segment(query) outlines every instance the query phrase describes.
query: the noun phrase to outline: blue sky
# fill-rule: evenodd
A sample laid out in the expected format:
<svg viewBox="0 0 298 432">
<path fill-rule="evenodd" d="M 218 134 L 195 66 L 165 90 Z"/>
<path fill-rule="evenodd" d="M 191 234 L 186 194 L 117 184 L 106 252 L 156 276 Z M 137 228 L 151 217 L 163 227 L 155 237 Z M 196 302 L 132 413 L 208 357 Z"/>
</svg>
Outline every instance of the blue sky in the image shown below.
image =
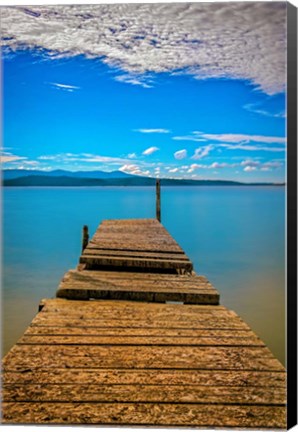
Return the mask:
<svg viewBox="0 0 298 432">
<path fill-rule="evenodd" d="M 285 181 L 286 127 L 285 97 L 285 51 L 284 4 L 260 6 L 256 4 L 245 10 L 246 20 L 242 23 L 240 14 L 228 3 L 221 8 L 214 18 L 214 11 L 200 5 L 194 5 L 195 10 L 181 9 L 178 19 L 176 7 L 167 5 L 167 10 L 156 9 L 159 5 L 133 5 L 123 10 L 117 5 L 58 7 L 9 8 L 4 12 L 2 65 L 3 69 L 3 152 L 2 159 L 4 168 L 88 170 L 121 170 L 128 173 L 162 178 L 227 179 L 249 182 L 262 181 Z M 172 31 L 166 24 L 170 13 L 175 20 Z M 204 27 L 204 23 L 211 15 L 213 21 Z M 260 19 L 267 21 L 260 29 Z M 246 5 L 239 2 L 240 11 Z M 227 26 L 225 16 L 230 20 Z"/>
</svg>

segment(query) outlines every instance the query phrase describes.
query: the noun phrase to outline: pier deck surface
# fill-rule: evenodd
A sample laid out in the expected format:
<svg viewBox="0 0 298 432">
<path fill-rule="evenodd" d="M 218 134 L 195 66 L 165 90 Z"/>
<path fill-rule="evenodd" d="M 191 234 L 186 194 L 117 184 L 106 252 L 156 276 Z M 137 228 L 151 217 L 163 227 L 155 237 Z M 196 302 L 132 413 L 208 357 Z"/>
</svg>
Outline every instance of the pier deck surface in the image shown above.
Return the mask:
<svg viewBox="0 0 298 432">
<path fill-rule="evenodd" d="M 176 273 L 178 269 L 181 272 L 191 272 L 193 269 L 193 265 L 182 249 L 157 219 L 124 219 L 122 220 L 106 220 L 101 223 L 97 231 L 87 246 L 80 258 L 80 263 L 85 265 L 85 269 L 90 270 L 108 268 L 121 268 L 139 271 L 143 270 L 148 271 L 163 271 Z"/>
<path fill-rule="evenodd" d="M 193 271 L 180 275 L 181 269 L 171 265 L 159 267 L 162 273 L 150 272 L 141 260 L 138 271 L 120 271 L 117 265 L 111 265 L 108 270 L 97 261 L 93 270 L 80 263 L 77 269 L 67 273 L 57 291 L 58 297 L 68 297 L 42 300 L 39 312 L 18 342 L 3 359 L 2 401 L 2 422 L 10 424 L 78 424 L 206 427 L 219 428 L 286 429 L 286 376 L 284 368 L 262 341 L 236 313 L 218 304 L 219 295 L 205 277 L 196 275 Z M 180 255 L 184 253 L 158 222 L 147 221 L 154 229 L 155 235 L 146 243 L 144 238 L 150 231 L 143 219 L 139 221 L 143 234 L 138 233 L 138 252 L 150 252 L 149 245 L 153 245 L 157 252 L 163 247 L 173 246 Z M 108 226 L 122 230 L 122 221 L 108 221 L 101 225 L 83 253 L 100 238 L 99 246 L 114 251 L 115 244 L 104 239 L 112 239 Z M 163 303 L 177 298 L 181 301 L 197 304 L 175 304 Z M 117 234 L 117 252 L 122 242 L 122 234 Z M 157 239 L 158 232 L 165 232 L 165 242 Z M 122 252 L 128 251 L 123 240 Z M 128 242 L 128 247 L 131 251 L 133 244 Z"/>
</svg>

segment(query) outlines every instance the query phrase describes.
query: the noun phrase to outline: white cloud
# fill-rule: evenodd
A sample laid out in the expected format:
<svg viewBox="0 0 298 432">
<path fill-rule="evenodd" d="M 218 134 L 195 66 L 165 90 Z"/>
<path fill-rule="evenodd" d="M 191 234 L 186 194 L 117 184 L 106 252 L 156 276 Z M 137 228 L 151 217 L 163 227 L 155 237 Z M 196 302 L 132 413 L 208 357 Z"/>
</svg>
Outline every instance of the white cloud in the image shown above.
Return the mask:
<svg viewBox="0 0 298 432">
<path fill-rule="evenodd" d="M 195 3 L 151 3 L 80 5 L 47 5 L 27 7 L 1 7 L 1 27 L 4 44 L 14 50 L 19 46 L 40 47 L 50 51 L 50 56 L 63 57 L 83 54 L 90 58 L 97 57 L 124 74 L 115 79 L 135 85 L 149 86 L 141 76 L 154 72 L 187 73 L 198 79 L 213 78 L 225 78 L 246 79 L 268 94 L 273 94 L 285 90 L 286 16 L 286 2 L 199 2 Z"/>
<path fill-rule="evenodd" d="M 71 153 L 59 153 L 61 154 L 49 155 L 43 155 L 38 157 L 37 159 L 47 161 L 52 161 L 65 163 L 66 162 L 71 162 L 94 163 L 105 163 L 113 165 L 121 165 L 126 163 L 130 163 L 130 158 L 125 158 L 110 156 L 106 156 L 84 153 L 73 154 Z"/>
<path fill-rule="evenodd" d="M 197 169 L 201 168 L 205 168 L 207 166 L 200 164 L 191 164 L 190 169 L 194 170 Z"/>
<path fill-rule="evenodd" d="M 260 162 L 258 161 L 249 160 L 245 160 L 240 163 L 241 166 L 245 166 L 256 167 L 260 165 Z"/>
<path fill-rule="evenodd" d="M 250 160 L 243 160 L 239 165 L 244 167 L 244 171 L 248 172 L 253 171 L 259 169 L 262 171 L 271 171 L 282 167 L 283 163 L 279 161 L 269 161 L 262 163 L 260 161 Z"/>
<path fill-rule="evenodd" d="M 123 165 L 120 169 L 121 170 L 127 171 L 131 171 L 140 168 L 137 165 L 133 164 L 127 164 Z"/>
<path fill-rule="evenodd" d="M 237 134 L 210 134 L 202 133 L 201 136 L 209 140 L 213 140 L 218 141 L 232 143 L 239 143 L 252 142 L 250 141 L 261 143 L 273 143 L 284 144 L 286 140 L 285 137 L 281 137 L 267 136 L 259 135 Z M 194 132 L 195 135 L 198 132 Z"/>
<path fill-rule="evenodd" d="M 0 156 L 0 163 L 9 163 L 14 161 L 18 161 L 28 159 L 25 157 L 18 156 L 7 152 L 5 152 L 1 155 Z"/>
<path fill-rule="evenodd" d="M 285 152 L 285 147 L 279 147 L 263 146 L 255 145 L 237 144 L 221 144 L 218 146 L 226 148 L 230 150 L 237 150 L 237 149 L 245 151 L 254 151 L 252 152 L 258 151 L 277 152 Z"/>
<path fill-rule="evenodd" d="M 134 131 L 147 134 L 150 133 L 170 133 L 170 130 L 161 128 L 156 128 L 158 129 L 137 129 Z"/>
<path fill-rule="evenodd" d="M 281 137 L 260 135 L 238 134 L 209 134 L 202 132 L 194 131 L 190 136 L 177 136 L 172 138 L 175 140 L 187 140 L 195 142 L 205 140 L 216 141 L 219 143 L 214 143 L 207 146 L 196 149 L 193 159 L 199 159 L 203 157 L 215 148 L 219 149 L 220 147 L 232 150 L 257 151 L 282 152 L 285 151 L 285 147 L 275 147 L 271 144 L 277 144 L 286 145 L 286 137 Z M 250 142 L 266 144 L 270 144 L 270 146 L 266 146 L 258 144 L 249 145 Z"/>
<path fill-rule="evenodd" d="M 251 172 L 256 170 L 256 167 L 252 166 L 246 166 L 244 169 L 245 172 Z"/>
<path fill-rule="evenodd" d="M 131 153 L 126 156 L 130 159 L 135 159 L 137 157 L 136 153 Z"/>
<path fill-rule="evenodd" d="M 142 154 L 145 155 L 150 155 L 159 150 L 159 148 L 157 147 L 149 147 L 151 148 L 146 148 L 148 149 L 144 150 Z"/>
<path fill-rule="evenodd" d="M 53 86 L 59 89 L 64 90 L 70 92 L 74 92 L 72 91 L 77 90 L 81 88 L 76 86 L 66 84 L 56 83 L 49 83 Z"/>
<path fill-rule="evenodd" d="M 179 160 L 181 160 L 187 157 L 187 151 L 186 149 L 182 149 L 184 150 L 177 151 L 174 153 L 174 157 Z"/>
<path fill-rule="evenodd" d="M 228 168 L 232 166 L 231 164 L 225 163 L 221 163 L 215 162 L 211 164 L 210 168 L 215 169 Z"/>
<path fill-rule="evenodd" d="M 148 170 L 142 170 L 140 166 L 133 164 L 126 164 L 119 168 L 120 171 L 135 175 L 148 176 L 150 176 L 150 171 Z"/>
<path fill-rule="evenodd" d="M 176 168 L 169 169 L 168 172 L 173 173 L 175 173 L 179 171 L 179 168 L 176 167 Z"/>
<path fill-rule="evenodd" d="M 37 159 L 44 161 L 43 160 L 47 161 L 50 160 L 54 160 L 54 161 L 61 158 L 63 156 L 59 155 L 51 155 L 45 156 L 47 155 L 41 155 L 43 156 L 39 156 Z"/>
<path fill-rule="evenodd" d="M 286 118 L 286 113 L 284 110 L 276 112 L 271 111 L 260 108 L 260 104 L 258 103 L 255 103 L 251 104 L 247 104 L 243 106 L 244 109 L 250 112 L 264 116 L 268 117 L 281 118 Z"/>
<path fill-rule="evenodd" d="M 214 146 L 212 145 L 207 145 L 209 146 L 204 146 L 196 149 L 194 155 L 193 154 L 192 159 L 199 160 L 197 159 L 201 159 L 207 156 L 213 150 Z"/>
<path fill-rule="evenodd" d="M 202 142 L 206 142 L 207 140 L 204 138 L 203 138 L 193 135 L 189 136 L 175 136 L 171 139 L 175 140 L 188 141 Z"/>
<path fill-rule="evenodd" d="M 279 161 L 269 161 L 271 162 L 267 162 L 263 164 L 264 167 L 271 168 L 276 169 L 274 168 L 279 168 L 283 166 L 283 163 Z"/>
<path fill-rule="evenodd" d="M 149 83 L 152 81 L 150 81 L 144 77 L 138 75 L 130 74 L 126 74 L 122 75 L 119 75 L 114 78 L 116 81 L 140 86 L 144 88 L 150 88 L 154 87 Z"/>
</svg>

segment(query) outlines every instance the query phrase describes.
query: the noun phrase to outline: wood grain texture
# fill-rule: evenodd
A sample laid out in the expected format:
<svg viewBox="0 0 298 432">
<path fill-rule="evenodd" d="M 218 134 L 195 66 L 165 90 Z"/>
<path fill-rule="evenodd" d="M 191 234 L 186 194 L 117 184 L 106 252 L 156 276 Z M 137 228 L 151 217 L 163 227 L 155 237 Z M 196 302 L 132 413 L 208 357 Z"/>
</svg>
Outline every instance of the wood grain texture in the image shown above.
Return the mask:
<svg viewBox="0 0 298 432">
<path fill-rule="evenodd" d="M 65 274 L 57 290 L 57 297 L 70 299 L 87 300 L 90 298 L 99 299 L 142 301 L 158 302 L 177 301 L 187 304 L 219 304 L 219 294 L 207 279 L 200 276 L 194 275 L 189 276 L 166 274 L 155 274 L 155 278 L 151 273 L 140 273 L 105 271 L 71 270 Z"/>
<path fill-rule="evenodd" d="M 276 406 L 204 404 L 172 404 L 150 403 L 62 403 L 22 402 L 18 403 L 5 401 L 2 405 L 4 423 L 13 424 L 19 423 L 30 424 L 84 424 L 117 425 L 133 425 L 184 426 L 244 428 L 285 428 L 286 407 Z"/>
<path fill-rule="evenodd" d="M 154 368 L 191 369 L 207 369 L 218 370 L 222 369 L 245 370 L 265 370 L 278 371 L 282 370 L 282 366 L 265 347 L 252 347 L 196 346 L 162 346 L 132 345 L 128 346 L 108 345 L 93 346 L 87 345 L 15 345 L 7 355 L 3 362 L 5 367 L 12 361 L 16 366 L 27 367 L 66 367 L 77 368 L 81 367 L 114 368 L 143 368 L 147 369 Z"/>
<path fill-rule="evenodd" d="M 37 368 L 28 368 L 16 367 L 12 362 L 5 368 L 5 372 L 2 376 L 2 382 L 9 384 L 13 383 L 18 384 L 91 384 L 114 385 L 118 384 L 133 385 L 137 384 L 148 385 L 179 385 L 217 386 L 223 388 L 233 386 L 241 386 L 244 392 L 249 387 L 279 388 L 285 390 L 286 377 L 283 370 L 275 372 L 269 371 L 253 371 L 249 370 L 245 371 L 235 370 L 215 370 L 161 369 L 107 369 L 85 368 L 67 369 L 60 367 L 48 369 L 43 367 Z"/>
<path fill-rule="evenodd" d="M 85 268 L 91 270 L 103 268 L 132 268 L 136 270 L 150 271 L 150 270 L 170 272 L 182 271 L 190 273 L 193 269 L 193 265 L 181 248 L 157 219 L 134 219 L 132 220 L 106 220 L 101 223 L 93 237 L 80 257 L 80 264 L 86 265 Z"/>
<path fill-rule="evenodd" d="M 249 387 L 244 390 L 242 386 L 231 386 L 223 387 L 219 386 L 173 385 L 155 385 L 149 384 L 145 385 L 141 384 L 130 385 L 116 384 L 112 385 L 94 384 L 27 384 L 17 384 L 4 384 L 2 391 L 4 399 L 8 402 L 18 401 L 19 402 L 33 401 L 46 402 L 69 402 L 70 400 L 74 402 L 139 402 L 144 403 L 148 402 L 171 403 L 208 403 L 212 404 L 216 403 L 220 400 L 222 404 L 275 405 L 282 405 L 286 403 L 285 392 L 281 387 L 277 389 L 265 387 Z"/>
</svg>

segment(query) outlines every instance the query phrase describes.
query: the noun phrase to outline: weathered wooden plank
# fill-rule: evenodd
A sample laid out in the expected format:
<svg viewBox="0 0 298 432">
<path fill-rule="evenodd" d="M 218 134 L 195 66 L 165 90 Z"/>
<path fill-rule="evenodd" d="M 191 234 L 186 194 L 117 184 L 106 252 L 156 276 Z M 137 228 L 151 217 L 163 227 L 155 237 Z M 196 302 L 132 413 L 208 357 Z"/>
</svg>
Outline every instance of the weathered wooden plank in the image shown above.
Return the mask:
<svg viewBox="0 0 298 432">
<path fill-rule="evenodd" d="M 56 319 L 65 318 L 65 313 L 68 313 L 69 318 L 84 320 L 94 320 L 94 322 L 107 321 L 107 320 L 120 322 L 125 321 L 144 323 L 144 327 L 148 323 L 154 322 L 160 324 L 160 327 L 167 327 L 167 324 L 178 324 L 182 322 L 188 324 L 188 328 L 195 328 L 196 324 L 203 323 L 209 324 L 209 322 L 217 324 L 217 328 L 220 328 L 220 324 L 223 323 L 233 324 L 244 325 L 243 321 L 239 318 L 230 314 L 222 312 L 217 314 L 213 313 L 204 313 L 196 316 L 192 314 L 188 314 L 180 316 L 178 311 L 171 316 L 167 314 L 158 313 L 154 314 L 138 313 L 135 311 L 131 312 L 123 310 L 123 314 L 121 317 L 119 311 L 111 311 L 110 316 L 108 310 L 102 310 L 100 315 L 98 315 L 97 311 L 80 310 L 74 311 L 76 310 L 58 309 L 56 310 L 48 311 L 44 311 L 34 318 L 34 322 L 38 320 L 48 320 L 53 323 Z"/>
<path fill-rule="evenodd" d="M 181 247 L 167 234 L 163 234 L 156 230 L 152 230 L 149 232 L 143 229 L 138 233 L 134 230 L 135 231 L 124 230 L 120 230 L 112 232 L 111 229 L 106 230 L 101 229 L 92 237 L 91 243 L 99 245 L 102 247 L 103 242 L 107 242 L 108 241 L 113 244 L 122 243 L 126 243 L 134 247 L 140 244 L 147 246 L 150 251 L 150 247 L 157 247 L 160 245 L 162 249 L 160 250 L 164 250 L 164 246 L 168 247 L 168 251 L 183 251 Z"/>
<path fill-rule="evenodd" d="M 105 248 L 107 247 L 102 247 L 102 245 L 95 242 L 91 240 L 88 244 L 87 248 L 92 250 L 101 252 L 105 252 L 108 254 L 118 253 L 120 254 L 124 253 L 131 254 L 137 253 L 138 254 L 143 254 L 147 256 L 147 254 L 152 255 L 156 255 L 160 254 L 162 258 L 162 256 L 170 255 L 172 257 L 178 257 L 181 255 L 185 255 L 185 253 L 182 249 L 178 250 L 163 251 L 157 252 L 151 252 L 150 250 L 146 251 L 143 252 L 137 249 L 129 249 L 127 248 L 126 250 L 120 249 L 116 249 L 118 248 L 112 249 L 111 247 Z"/>
<path fill-rule="evenodd" d="M 148 303 L 143 303 L 137 304 L 133 302 L 125 301 L 108 301 L 104 300 L 92 301 L 73 301 L 65 299 L 56 299 L 45 300 L 43 303 L 42 314 L 51 312 L 60 313 L 67 313 L 82 314 L 80 313 L 100 314 L 102 319 L 104 313 L 108 313 L 110 318 L 115 317 L 123 319 L 124 318 L 138 317 L 143 318 L 149 317 L 156 319 L 163 317 L 167 320 L 171 318 L 175 320 L 179 317 L 179 320 L 191 319 L 196 321 L 204 316 L 223 317 L 244 321 L 233 311 L 228 309 L 223 306 L 199 305 L 160 304 Z"/>
<path fill-rule="evenodd" d="M 195 321 L 158 321 L 146 319 L 142 320 L 110 319 L 101 319 L 89 318 L 83 315 L 77 318 L 69 317 L 70 318 L 52 315 L 52 320 L 45 316 L 40 314 L 35 317 L 32 322 L 32 326 L 54 326 L 52 325 L 67 327 L 78 327 L 111 328 L 143 328 L 188 329 L 222 329 L 226 330 L 233 329 L 237 329 L 242 330 L 249 329 L 248 325 L 239 320 L 232 321 L 228 319 L 206 319 L 202 318 L 201 320 Z"/>
<path fill-rule="evenodd" d="M 124 225 L 136 227 L 136 226 L 145 225 L 145 226 L 152 225 L 158 226 L 160 225 L 158 221 L 154 218 L 126 218 L 121 219 L 106 219 L 99 224 L 105 226 L 111 225 L 114 226 L 120 226 Z"/>
<path fill-rule="evenodd" d="M 199 369 L 264 370 L 279 371 L 284 369 L 280 362 L 274 358 L 271 352 L 266 347 L 222 347 L 156 346 L 152 347 L 144 346 L 91 346 L 87 345 L 71 346 L 64 345 L 60 346 L 42 345 L 15 345 L 2 361 L 5 368 L 11 363 L 19 367 L 73 367 L 124 368 L 146 368 Z"/>
<path fill-rule="evenodd" d="M 22 336 L 18 341 L 17 344 L 37 345 L 35 344 L 52 345 L 126 345 L 148 345 L 152 346 L 167 345 L 171 345 L 210 346 L 265 346 L 265 344 L 259 339 L 255 337 L 235 337 L 231 336 L 225 337 L 220 336 L 216 337 L 183 337 L 179 336 L 173 337 L 166 337 L 162 336 L 156 337 L 147 335 L 146 337 L 140 336 L 129 336 L 123 337 L 123 335 L 117 336 L 104 336 L 100 335 L 94 336 L 86 336 L 44 335 L 27 335 Z"/>
<path fill-rule="evenodd" d="M 133 287 L 149 287 L 156 286 L 160 289 L 165 288 L 179 289 L 183 290 L 184 288 L 193 289 L 215 289 L 209 281 L 203 279 L 199 276 L 190 276 L 173 274 L 151 273 L 145 273 L 105 271 L 100 270 L 96 271 L 88 271 L 84 270 L 80 271 L 75 270 L 71 270 L 64 275 L 61 282 L 62 286 L 67 285 L 69 287 L 77 285 L 80 286 L 87 286 L 91 284 L 95 286 L 119 286 L 126 287 L 130 285 Z"/>
<path fill-rule="evenodd" d="M 99 256 L 108 256 L 136 258 L 146 258 L 157 259 L 182 260 L 189 261 L 189 259 L 184 252 L 168 253 L 164 253 L 166 252 L 160 253 L 147 251 L 143 252 L 141 251 L 119 250 L 113 250 L 96 247 L 90 245 L 84 250 L 84 254 Z"/>
<path fill-rule="evenodd" d="M 65 318 L 66 312 L 69 318 L 76 318 L 89 320 L 93 319 L 96 321 L 108 320 L 127 321 L 141 321 L 145 324 L 148 322 L 157 322 L 161 323 L 161 327 L 165 327 L 162 323 L 167 324 L 185 322 L 189 323 L 189 327 L 194 327 L 195 329 L 197 323 L 213 321 L 215 323 L 217 323 L 219 328 L 221 324 L 227 322 L 231 324 L 238 324 L 245 325 L 241 318 L 229 311 L 219 310 L 218 312 L 213 310 L 199 312 L 191 311 L 183 313 L 179 308 L 171 311 L 146 311 L 146 309 L 142 309 L 139 311 L 136 309 L 117 309 L 99 308 L 94 310 L 85 308 L 76 308 L 58 307 L 50 309 L 43 308 L 39 315 L 35 317 L 34 322 L 39 319 L 55 320 L 55 318 Z M 174 305 L 182 307 L 185 305 Z"/>
<path fill-rule="evenodd" d="M 161 243 L 153 242 L 153 240 L 149 243 L 138 241 L 130 242 L 128 236 L 125 240 L 121 235 L 121 239 L 113 238 L 96 238 L 88 243 L 93 246 L 98 245 L 102 248 L 108 250 L 123 250 L 146 251 L 160 253 L 173 253 L 175 252 L 180 253 L 184 253 L 180 246 L 175 246 L 170 243 L 166 242 Z"/>
<path fill-rule="evenodd" d="M 180 312 L 180 316 L 191 313 L 195 316 L 205 313 L 212 314 L 219 314 L 223 313 L 240 318 L 235 312 L 221 305 L 214 306 L 212 305 L 190 305 L 168 304 L 141 303 L 137 304 L 129 301 L 108 301 L 104 300 L 90 301 L 74 301 L 66 299 L 54 298 L 52 299 L 45 299 L 41 300 L 43 307 L 43 311 L 59 308 L 71 308 L 74 310 L 80 309 L 81 310 L 92 311 L 113 310 L 122 313 L 124 310 L 132 312 L 148 313 L 149 314 L 161 313 L 165 315 L 169 313 Z"/>
<path fill-rule="evenodd" d="M 280 388 L 274 389 L 266 387 L 246 387 L 245 392 L 242 386 L 234 386 L 224 387 L 220 386 L 170 385 L 123 385 L 117 384 L 113 385 L 89 384 L 16 384 L 4 384 L 2 391 L 3 398 L 7 402 L 23 402 L 27 401 L 38 402 L 120 402 L 139 402 L 144 403 L 148 402 L 171 403 L 197 403 L 212 404 L 220 402 L 224 404 L 273 405 L 286 403 L 286 398 L 285 389 Z"/>
<path fill-rule="evenodd" d="M 19 384 L 23 383 L 52 384 L 100 384 L 113 385 L 118 384 L 133 385 L 137 384 L 148 385 L 180 385 L 216 386 L 224 388 L 231 386 L 238 386 L 243 388 L 243 392 L 248 387 L 280 388 L 285 390 L 286 378 L 284 371 L 256 371 L 234 370 L 223 370 L 153 369 L 101 369 L 91 368 L 87 369 L 82 367 L 73 369 L 60 367 L 54 368 L 35 367 L 12 369 L 16 366 L 11 361 L 6 367 L 5 372 L 2 378 L 2 383 L 14 383 Z"/>
<path fill-rule="evenodd" d="M 183 269 L 188 272 L 190 272 L 193 270 L 193 266 L 190 261 L 180 260 L 176 258 L 175 260 L 159 259 L 132 258 L 124 257 L 122 258 L 118 257 L 89 255 L 85 252 L 80 258 L 80 264 L 85 264 L 87 269 L 96 269 L 102 267 L 119 267 L 130 268 L 157 269 L 172 270 Z"/>
<path fill-rule="evenodd" d="M 94 289 L 82 289 L 78 288 L 72 289 L 67 288 L 63 289 L 59 288 L 56 293 L 57 297 L 66 298 L 76 300 L 100 299 L 121 300 L 125 300 L 149 302 L 157 302 L 161 303 L 171 301 L 179 302 L 187 304 L 208 304 L 217 305 L 219 302 L 219 295 L 215 294 L 198 292 L 194 293 L 168 292 L 167 291 L 161 292 L 156 292 L 153 290 L 143 290 L 141 291 L 136 289 L 132 290 L 110 289 L 106 290 L 98 288 Z"/>
<path fill-rule="evenodd" d="M 146 278 L 147 272 L 144 278 L 139 277 L 134 279 L 130 277 L 126 279 L 125 275 L 121 277 L 113 278 L 113 272 L 89 271 L 71 271 L 65 275 L 60 284 L 56 293 L 57 297 L 73 299 L 80 299 L 85 300 L 91 298 L 100 299 L 129 300 L 159 302 L 173 301 L 177 301 L 189 304 L 210 304 L 217 305 L 219 302 L 219 293 L 212 286 L 209 282 L 204 282 L 200 279 L 194 276 L 194 281 L 190 283 L 190 281 L 184 278 L 181 282 L 176 278 L 170 278 L 170 279 L 158 277 L 154 278 Z"/>
<path fill-rule="evenodd" d="M 175 240 L 170 235 L 166 229 L 156 220 L 144 219 L 142 221 L 136 220 L 109 220 L 111 221 L 106 220 L 101 223 L 88 245 L 89 247 L 97 245 L 103 248 L 123 250 L 131 249 L 150 252 L 166 251 L 183 252 L 181 248 Z"/>
<path fill-rule="evenodd" d="M 114 424 L 176 426 L 198 426 L 219 427 L 286 428 L 285 415 L 286 417 L 285 407 L 275 406 L 260 406 L 208 404 L 188 404 L 124 403 L 66 403 L 57 405 L 56 403 L 24 403 L 4 402 L 2 406 L 3 414 L 3 422 L 13 424 L 17 423 L 62 424 Z"/>
<path fill-rule="evenodd" d="M 109 287 L 105 288 L 95 287 L 91 287 L 87 288 L 83 287 L 68 288 L 59 286 L 55 295 L 59 298 L 74 300 L 86 300 L 90 299 L 111 300 L 124 300 L 160 303 L 169 302 L 178 302 L 188 304 L 194 304 L 219 305 L 219 294 L 210 290 L 186 290 L 164 289 L 158 290 L 153 287 L 143 289 L 139 289 L 135 287 L 133 289 L 116 287 Z"/>
<path fill-rule="evenodd" d="M 157 283 L 160 285 L 164 283 L 167 286 L 172 286 L 175 284 L 182 287 L 186 284 L 191 287 L 202 286 L 206 286 L 214 288 L 213 286 L 205 276 L 195 274 L 193 271 L 191 275 L 184 275 L 156 273 L 151 273 L 145 272 L 139 273 L 120 271 L 122 272 L 100 270 L 92 272 L 83 270 L 79 271 L 74 269 L 69 271 L 61 278 L 65 281 L 69 279 L 73 281 L 77 280 L 82 282 L 86 280 L 95 281 L 117 281 L 117 283 L 124 283 L 130 281 L 130 283 L 138 283 L 147 284 Z"/>
<path fill-rule="evenodd" d="M 177 254 L 166 253 L 146 252 L 114 251 L 103 249 L 99 249 L 88 247 L 83 251 L 83 255 L 92 255 L 100 257 L 102 256 L 109 257 L 121 258 L 126 259 L 131 258 L 129 259 L 138 258 L 145 258 L 153 260 L 170 260 L 185 261 L 189 262 L 189 258 L 185 254 L 181 253 Z"/>
<path fill-rule="evenodd" d="M 199 294 L 199 293 L 212 295 L 219 294 L 211 288 L 200 287 L 190 288 L 186 287 L 182 288 L 172 287 L 157 287 L 152 283 L 151 285 L 143 286 L 141 284 L 138 286 L 132 286 L 131 289 L 132 291 L 137 292 L 160 293 L 169 293 L 171 292 L 179 294 Z M 109 290 L 118 291 L 123 291 L 125 292 L 129 290 L 128 284 L 123 285 L 125 286 L 108 284 L 103 283 L 101 287 L 100 284 L 101 283 L 92 285 L 92 284 L 78 282 L 76 283 L 67 282 L 60 285 L 59 289 L 63 289 L 67 290 L 71 289 L 76 290 L 92 290 L 105 291 Z"/>
<path fill-rule="evenodd" d="M 32 322 L 33 325 L 39 322 L 43 322 L 48 321 L 48 325 L 52 325 L 59 320 L 67 319 L 71 324 L 71 319 L 85 320 L 86 324 L 91 320 L 97 325 L 106 326 L 106 324 L 113 327 L 124 324 L 128 327 L 137 327 L 141 324 L 144 327 L 171 327 L 177 328 L 181 327 L 186 328 L 202 328 L 202 324 L 205 324 L 205 328 L 227 326 L 230 328 L 249 328 L 245 322 L 238 316 L 234 312 L 222 309 L 216 310 L 217 306 L 206 308 L 202 306 L 198 309 L 180 310 L 185 306 L 176 304 L 166 305 L 173 307 L 163 311 L 162 309 L 142 308 L 117 307 L 113 308 L 113 304 L 122 302 L 110 301 L 111 307 L 108 306 L 109 301 L 105 301 L 105 305 L 100 307 L 101 301 L 96 301 L 86 302 L 86 306 L 80 306 L 81 301 L 78 301 L 78 306 L 76 309 L 72 303 L 68 308 L 67 304 L 51 307 L 49 304 L 44 306 L 41 312 L 36 316 Z M 131 303 L 137 306 L 139 304 Z M 91 307 L 94 303 L 94 309 Z"/>
<path fill-rule="evenodd" d="M 261 341 L 251 330 L 239 330 L 235 329 L 229 330 L 215 329 L 217 330 L 191 329 L 139 328 L 101 328 L 99 329 L 91 327 L 84 327 L 84 323 L 82 323 L 82 327 L 57 327 L 54 322 L 52 326 L 29 326 L 23 335 L 30 336 L 28 335 L 36 336 L 40 335 L 57 336 L 78 336 L 82 337 L 87 336 L 107 336 L 136 337 L 149 338 L 158 336 L 169 337 L 196 337 L 201 338 L 208 337 L 215 338 L 219 337 L 244 338 L 256 338 Z"/>
</svg>

